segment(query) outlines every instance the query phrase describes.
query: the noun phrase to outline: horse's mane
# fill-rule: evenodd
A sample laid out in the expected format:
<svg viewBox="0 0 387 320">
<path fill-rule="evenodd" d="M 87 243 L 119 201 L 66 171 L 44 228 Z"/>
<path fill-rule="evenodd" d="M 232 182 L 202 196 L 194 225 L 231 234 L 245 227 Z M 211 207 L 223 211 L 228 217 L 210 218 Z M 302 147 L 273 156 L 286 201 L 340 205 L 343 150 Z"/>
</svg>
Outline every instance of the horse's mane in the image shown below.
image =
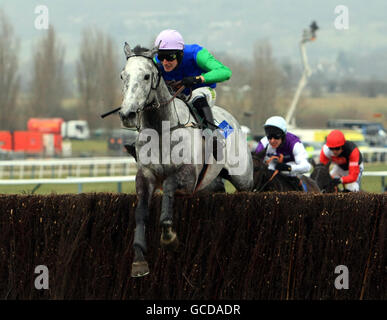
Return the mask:
<svg viewBox="0 0 387 320">
<path fill-rule="evenodd" d="M 132 50 L 134 54 L 139 55 L 148 51 L 149 51 L 149 49 L 144 47 L 139 46 L 141 45 L 136 45 L 133 50 Z"/>
<path fill-rule="evenodd" d="M 265 162 L 263 161 L 266 154 L 266 150 L 264 149 L 259 152 L 257 154 L 255 151 L 251 152 L 251 153 L 253 160 L 255 160 L 261 163 Z"/>
</svg>

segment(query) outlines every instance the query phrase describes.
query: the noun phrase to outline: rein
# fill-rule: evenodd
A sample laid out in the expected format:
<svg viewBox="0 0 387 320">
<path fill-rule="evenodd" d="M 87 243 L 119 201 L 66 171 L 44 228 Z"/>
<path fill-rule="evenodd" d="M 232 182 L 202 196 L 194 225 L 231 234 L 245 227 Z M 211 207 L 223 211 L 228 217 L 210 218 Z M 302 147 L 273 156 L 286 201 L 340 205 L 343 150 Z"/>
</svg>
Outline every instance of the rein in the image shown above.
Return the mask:
<svg viewBox="0 0 387 320">
<path fill-rule="evenodd" d="M 155 106 L 152 104 L 146 105 L 143 109 L 138 111 L 139 112 L 141 112 L 145 110 L 153 109 L 159 109 L 161 105 L 162 106 L 167 105 L 173 101 L 185 88 L 184 84 L 183 86 L 182 86 L 178 89 L 170 99 L 164 102 L 158 103 L 159 104 Z M 150 94 L 149 92 L 148 96 L 148 98 Z M 154 88 L 157 89 L 157 88 L 158 87 Z M 192 95 L 192 90 L 191 93 Z"/>
<path fill-rule="evenodd" d="M 181 85 L 182 80 L 177 81 L 173 80 L 169 81 L 165 81 L 166 85 L 172 89 L 172 90 L 177 91 L 174 96 L 174 97 L 178 96 L 184 89 L 186 87 Z M 190 94 L 184 99 L 185 101 L 186 102 L 190 100 L 192 96 L 192 88 L 190 88 Z M 172 98 L 171 100 L 173 100 Z"/>
<path fill-rule="evenodd" d="M 261 192 L 274 178 L 279 172 L 279 170 L 275 170 L 272 175 L 269 179 L 269 180 L 264 183 L 256 192 Z M 278 160 L 278 163 L 282 163 L 283 161 L 283 154 L 280 154 L 280 156 L 271 156 L 267 161 L 266 159 L 266 164 L 268 164 L 274 160 Z"/>
<path fill-rule="evenodd" d="M 274 178 L 279 172 L 279 170 L 275 170 L 272 175 L 269 179 L 269 180 L 264 183 L 258 190 L 253 190 L 256 192 L 261 192 Z"/>
<path fill-rule="evenodd" d="M 173 101 L 185 88 L 185 86 L 181 86 L 170 99 L 165 102 L 159 103 L 158 105 L 154 106 L 153 104 L 147 105 L 141 110 L 138 110 L 137 113 L 141 112 L 145 110 L 153 109 L 158 109 L 161 107 L 159 106 L 167 105 Z M 105 113 L 101 114 L 101 118 L 104 118 L 114 113 L 118 112 L 121 108 L 122 107 L 118 107 L 114 109 Z M 191 96 L 192 94 L 192 89 L 191 91 Z"/>
<path fill-rule="evenodd" d="M 284 162 L 283 161 L 283 157 L 284 158 L 283 154 L 280 154 L 280 156 L 271 156 L 267 161 L 266 159 L 266 164 L 270 164 L 273 160 L 277 160 L 279 164 L 280 163 Z"/>
</svg>

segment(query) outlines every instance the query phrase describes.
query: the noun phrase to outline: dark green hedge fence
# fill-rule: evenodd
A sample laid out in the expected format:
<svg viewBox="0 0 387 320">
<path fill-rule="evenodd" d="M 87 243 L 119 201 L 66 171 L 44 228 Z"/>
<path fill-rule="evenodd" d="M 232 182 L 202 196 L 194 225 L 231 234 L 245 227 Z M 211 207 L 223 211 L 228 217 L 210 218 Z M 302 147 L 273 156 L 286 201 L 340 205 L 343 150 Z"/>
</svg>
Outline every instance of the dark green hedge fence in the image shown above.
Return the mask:
<svg viewBox="0 0 387 320">
<path fill-rule="evenodd" d="M 130 278 L 136 196 L 123 194 L 35 195 L 0 195 L 0 299 L 232 299 L 387 299 L 386 276 L 386 196 L 366 193 L 320 195 L 291 192 L 287 193 L 243 193 L 188 197 L 178 196 L 175 205 L 175 227 L 181 244 L 177 253 L 166 252 L 159 246 L 160 230 L 158 222 L 162 196 L 156 195 L 151 208 L 150 223 L 147 231 L 148 243 L 148 257 L 151 273 L 143 278 Z M 349 273 L 349 289 L 336 290 L 334 283 L 336 278 L 335 269 L 337 265 L 347 265 Z M 36 290 L 34 283 L 37 276 L 34 272 L 37 265 L 46 265 L 49 271 L 49 289 Z"/>
</svg>

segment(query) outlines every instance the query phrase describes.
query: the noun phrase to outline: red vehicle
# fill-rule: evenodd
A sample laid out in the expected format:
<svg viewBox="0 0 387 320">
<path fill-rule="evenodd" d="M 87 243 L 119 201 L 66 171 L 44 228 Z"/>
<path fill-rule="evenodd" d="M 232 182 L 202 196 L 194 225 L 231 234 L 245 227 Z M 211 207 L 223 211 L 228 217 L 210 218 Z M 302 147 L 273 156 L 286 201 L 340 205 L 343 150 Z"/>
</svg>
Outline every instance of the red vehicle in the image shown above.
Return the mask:
<svg viewBox="0 0 387 320">
<path fill-rule="evenodd" d="M 61 154 L 62 150 L 62 139 L 61 130 L 64 120 L 61 118 L 52 118 L 48 119 L 40 118 L 30 118 L 27 123 L 28 131 L 16 131 L 12 132 L 8 131 L 0 131 L 0 149 L 8 151 L 23 152 L 29 154 L 47 153 L 48 154 Z"/>
<path fill-rule="evenodd" d="M 61 134 L 61 128 L 64 121 L 62 118 L 30 118 L 27 123 L 27 127 L 28 131 L 38 132 L 45 133 Z"/>
<path fill-rule="evenodd" d="M 9 151 L 13 150 L 12 140 L 12 136 L 11 132 L 7 131 L 0 131 L 0 149 L 6 150 Z"/>
<path fill-rule="evenodd" d="M 43 134 L 43 141 L 44 147 L 48 147 L 45 145 L 48 143 L 53 143 L 55 153 L 60 154 L 62 151 L 62 137 L 61 132 L 64 121 L 62 118 L 30 118 L 27 123 L 27 127 L 30 132 L 34 132 Z M 54 140 L 47 139 L 46 135 L 52 135 Z"/>
<path fill-rule="evenodd" d="M 13 150 L 16 151 L 28 153 L 38 153 L 43 152 L 44 148 L 43 147 L 43 137 L 42 133 L 38 132 L 22 131 L 14 131 L 13 135 L 14 139 L 14 143 Z"/>
</svg>

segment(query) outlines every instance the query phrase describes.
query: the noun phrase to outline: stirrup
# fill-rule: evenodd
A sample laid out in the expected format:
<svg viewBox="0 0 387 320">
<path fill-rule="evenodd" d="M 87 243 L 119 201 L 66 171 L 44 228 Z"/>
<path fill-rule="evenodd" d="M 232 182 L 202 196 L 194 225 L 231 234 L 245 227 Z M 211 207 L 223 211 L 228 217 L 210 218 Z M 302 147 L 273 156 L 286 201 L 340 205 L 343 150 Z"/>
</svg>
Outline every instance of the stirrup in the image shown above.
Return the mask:
<svg viewBox="0 0 387 320">
<path fill-rule="evenodd" d="M 207 121 L 208 120 L 204 120 L 206 128 L 211 129 L 209 130 L 214 131 L 221 128 L 218 127 L 218 126 L 212 123 Z"/>
</svg>

